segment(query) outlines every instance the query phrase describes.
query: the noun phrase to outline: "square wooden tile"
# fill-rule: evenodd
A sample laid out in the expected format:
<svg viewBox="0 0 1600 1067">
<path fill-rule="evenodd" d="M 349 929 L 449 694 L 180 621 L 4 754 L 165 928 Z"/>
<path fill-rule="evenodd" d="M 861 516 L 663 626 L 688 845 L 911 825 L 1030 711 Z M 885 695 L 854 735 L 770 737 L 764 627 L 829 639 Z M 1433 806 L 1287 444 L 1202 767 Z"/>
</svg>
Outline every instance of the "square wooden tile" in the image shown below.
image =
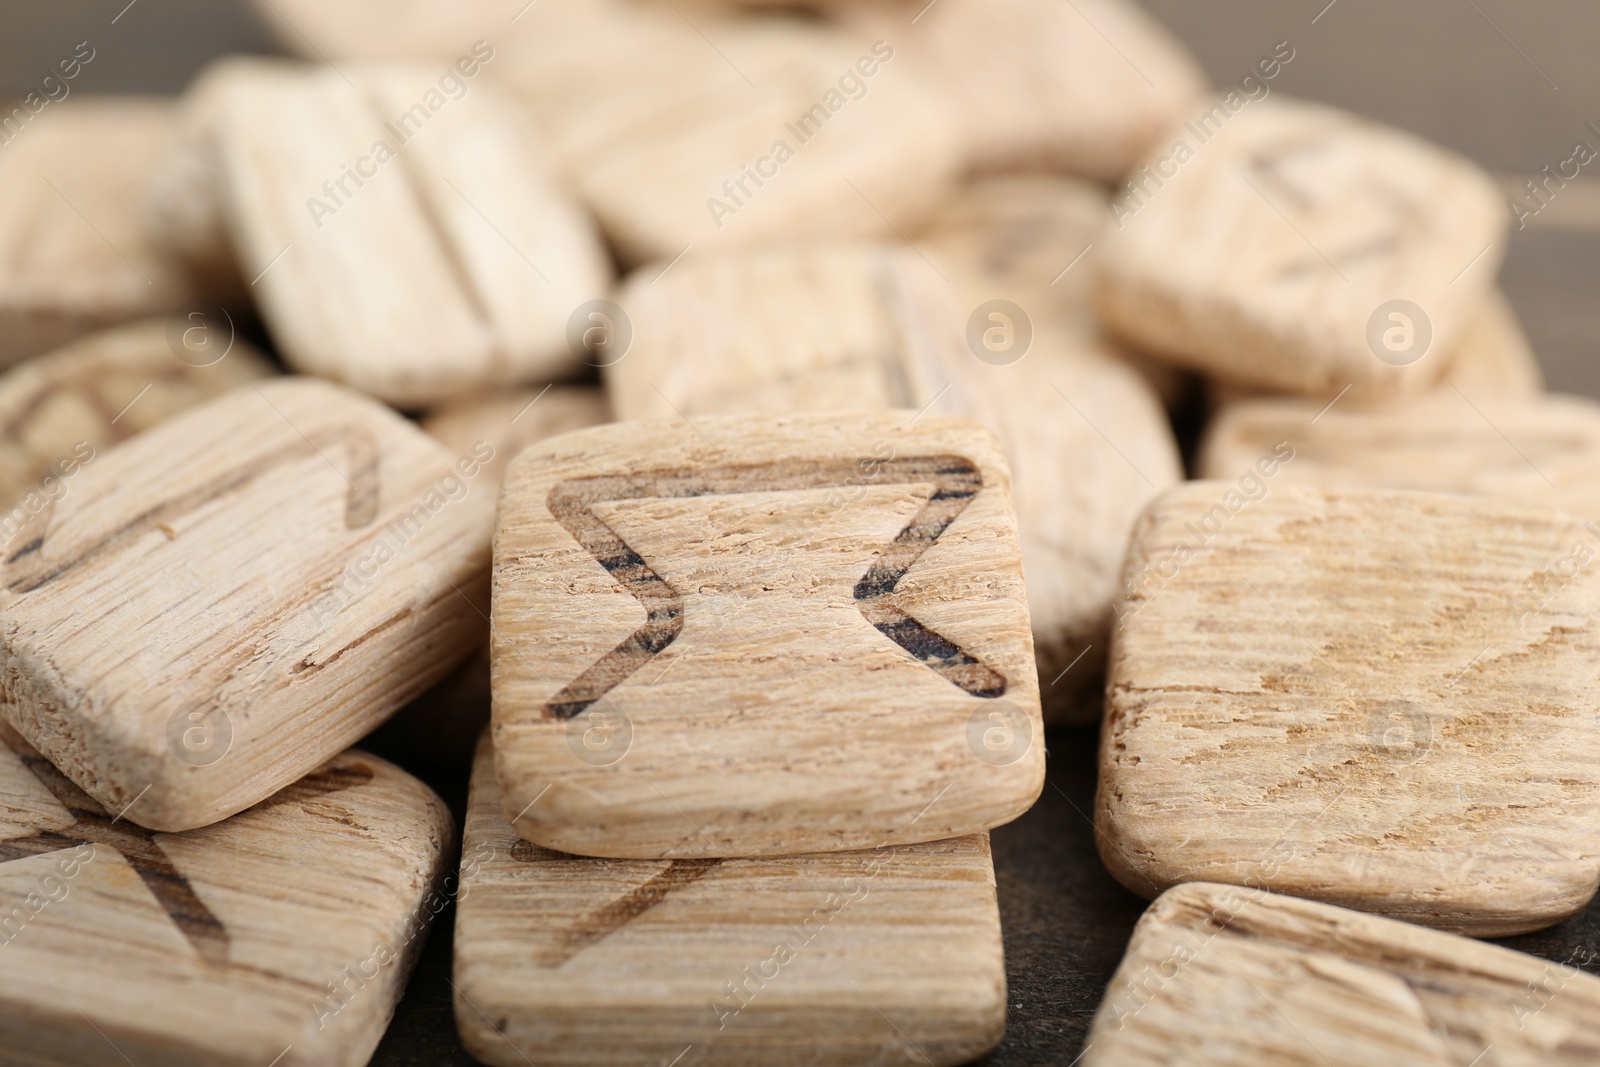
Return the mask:
<svg viewBox="0 0 1600 1067">
<path fill-rule="evenodd" d="M 1280 94 L 1252 103 L 1222 99 L 1195 104 L 1196 116 L 1169 131 L 1112 202 L 1118 228 L 1105 244 L 1099 309 L 1108 328 L 1131 343 L 1180 365 L 1260 388 L 1331 398 L 1349 386 L 1351 399 L 1415 395 L 1438 381 L 1456 342 L 1489 291 L 1503 252 L 1507 213 L 1492 181 L 1473 164 L 1411 136 L 1324 106 L 1289 100 Z"/>
<path fill-rule="evenodd" d="M 1201 449 L 1199 475 L 1227 481 L 1248 472 L 1261 456 L 1292 450 L 1293 458 L 1281 464 L 1275 482 L 1425 490 L 1502 497 L 1563 510 L 1584 519 L 1600 520 L 1600 489 L 1592 476 L 1600 463 L 1600 405 L 1585 398 L 1551 395 L 1525 398 L 1478 397 L 1447 389 L 1410 405 L 1380 409 L 1333 408 L 1324 412 L 1316 401 L 1268 399 L 1245 401 L 1223 410 L 1211 423 Z"/>
<path fill-rule="evenodd" d="M 456 1016 L 463 1040 L 472 1055 L 488 1064 L 601 1065 L 675 1062 L 677 1067 L 966 1063 L 999 1042 L 1005 1021 L 1005 984 L 1000 927 L 987 834 L 861 851 L 763 859 L 599 860 L 562 855 L 519 839 L 504 814 L 486 737 L 475 767 L 466 825 L 455 946 Z"/>
<path fill-rule="evenodd" d="M 358 1067 L 372 1056 L 450 883 L 439 885 L 454 831 L 447 808 L 422 784 L 391 765 L 357 750 L 346 752 L 257 806 L 213 826 L 178 834 L 153 833 L 105 809 L 5 728 L 0 731 L 0 1030 L 6 1034 L 5 1062 L 47 1067 L 123 1067 L 132 1063 Z"/>
<path fill-rule="evenodd" d="M 453 395 L 576 370 L 581 358 L 567 337 L 569 319 L 580 305 L 601 295 L 610 273 L 594 227 L 555 175 L 555 161 L 515 99 L 487 79 L 481 51 L 463 57 L 463 65 L 352 65 L 349 70 L 242 64 L 214 87 L 223 96 L 214 116 L 224 212 L 238 259 L 269 329 L 290 366 L 349 384 L 395 405 L 423 406 Z"/>
<path fill-rule="evenodd" d="M 1043 752 L 1038 696 L 1008 471 L 994 437 L 965 420 L 906 412 L 725 416 L 618 424 L 567 434 L 521 453 L 506 475 L 495 540 L 492 667 L 496 761 L 508 815 L 524 838 L 569 853 L 634 858 L 745 856 L 840 850 L 947 838 L 1000 825 L 1029 808 L 1042 786 Z"/>
<path fill-rule="evenodd" d="M 1269 1063 L 1286 1067 L 1503 1067 L 1537 1064 L 1564 1067 L 1593 1064 L 1600 1052 L 1600 979 L 1573 966 L 1343 908 L 1231 886 L 1195 883 L 1175 887 L 1159 897 L 1141 920 L 1086 1040 L 1084 1067 L 1208 1067 Z"/>
<path fill-rule="evenodd" d="M 175 310 L 200 292 L 164 238 L 145 218 L 145 186 L 177 134 L 177 108 L 170 100 L 148 97 L 95 98 L 73 90 L 64 102 L 50 104 L 20 125 L 8 109 L 5 143 L 0 148 L 0 367 L 40 354 L 84 334 L 133 319 Z M 79 65 L 80 75 L 109 60 L 90 45 L 90 66 Z"/>
<path fill-rule="evenodd" d="M 1176 882 L 1204 880 L 1257 886 L 1486 937 L 1548 926 L 1582 908 L 1600 883 L 1600 600 L 1600 535 L 1574 517 L 1505 501 L 1436 494 L 1292 486 L 1253 471 L 1254 479 L 1191 482 L 1161 497 L 1141 521 L 1130 547 L 1110 665 L 1097 810 L 1101 855 L 1128 888 L 1152 896 Z"/>
<path fill-rule="evenodd" d="M 253 384 L 177 416 L 94 458 L 7 542 L 0 599 L 1 716 L 105 807 L 153 830 L 186 830 L 217 821 L 265 798 L 349 745 L 468 656 L 482 638 L 486 584 L 494 497 L 473 479 L 482 466 L 474 454 L 458 458 L 387 407 L 331 384 L 306 378 Z"/>
<path fill-rule="evenodd" d="M 1004 224 L 973 221 L 927 240 L 938 269 L 910 250 L 873 245 L 823 243 L 701 255 L 690 252 L 663 277 L 644 269 L 629 278 L 618 297 L 631 323 L 631 347 L 604 372 L 619 418 L 700 417 L 702 413 L 899 407 L 965 415 L 996 432 L 1010 460 L 1046 721 L 1092 721 L 1099 716 L 1110 605 L 1131 526 L 1147 502 L 1181 478 L 1181 462 L 1162 405 L 1135 371 L 1111 357 L 1040 292 L 1021 286 L 1022 265 L 985 272 L 999 246 L 1014 252 L 1020 237 L 1058 242 L 1058 228 L 1039 227 L 1037 214 L 1007 242 L 997 237 Z M 1029 196 L 1046 218 L 1082 211 L 1086 193 L 1076 185 Z M 993 356 L 974 338 L 997 323 L 1009 323 L 1014 350 Z M 957 280 L 957 297 L 936 269 Z"/>
</svg>

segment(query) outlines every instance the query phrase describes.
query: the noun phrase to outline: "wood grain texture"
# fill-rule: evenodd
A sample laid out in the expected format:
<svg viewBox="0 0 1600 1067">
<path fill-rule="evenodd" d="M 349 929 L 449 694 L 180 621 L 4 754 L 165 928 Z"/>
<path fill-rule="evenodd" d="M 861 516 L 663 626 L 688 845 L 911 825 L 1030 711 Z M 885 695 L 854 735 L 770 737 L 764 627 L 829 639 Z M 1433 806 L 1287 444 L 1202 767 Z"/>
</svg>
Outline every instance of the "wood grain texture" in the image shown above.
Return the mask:
<svg viewBox="0 0 1600 1067">
<path fill-rule="evenodd" d="M 1131 542 L 1110 665 L 1097 811 L 1103 861 L 1129 889 L 1152 895 L 1177 882 L 1201 880 L 1249 884 L 1485 937 L 1539 929 L 1581 909 L 1600 882 L 1600 728 L 1594 715 L 1600 646 L 1595 613 L 1600 606 L 1600 536 L 1574 518 L 1501 500 L 1373 490 L 1337 490 L 1276 484 L 1267 463 L 1253 482 L 1192 482 L 1163 496 L 1142 519 Z"/>
<path fill-rule="evenodd" d="M 176 106 L 167 100 L 130 96 L 100 98 L 75 96 L 51 105 L 5 143 L 0 154 L 0 366 L 38 355 L 86 333 L 140 317 L 173 311 L 199 291 L 161 235 L 148 224 L 145 211 L 145 186 L 177 130 Z"/>
<path fill-rule="evenodd" d="M 482 640 L 482 600 L 494 501 L 488 488 L 474 482 L 475 456 L 457 457 L 387 409 L 336 386 L 304 378 L 251 385 L 176 417 L 106 452 L 76 474 L 68 494 L 34 518 L 7 553 L 0 599 L 0 654 L 5 698 L 0 715 L 100 803 L 141 825 L 170 832 L 209 824 L 256 803 L 339 751 L 450 670 Z"/>
<path fill-rule="evenodd" d="M 992 173 L 1025 170 L 1064 171 L 1109 181 L 1122 177 L 1206 89 L 1205 77 L 1184 48 L 1138 6 L 1118 0 L 945 0 L 930 6 L 915 0 L 883 3 L 862 3 L 839 7 L 840 18 L 869 35 L 899 43 L 958 127 L 965 168 Z"/>
<path fill-rule="evenodd" d="M 227 113 L 229 93 L 235 83 L 293 73 L 297 64 L 275 57 L 231 55 L 208 64 L 185 89 L 179 103 L 177 136 L 152 171 L 146 190 L 146 210 L 150 223 L 205 282 L 210 293 L 232 306 L 242 306 L 249 302 L 249 289 L 233 251 L 226 218 L 225 183 L 217 132 Z"/>
<path fill-rule="evenodd" d="M 611 421 L 610 410 L 604 391 L 588 386 L 551 386 L 547 390 L 531 389 L 467 396 L 432 409 L 422 420 L 422 428 L 447 446 L 455 455 L 467 454 L 478 441 L 485 441 L 494 449 L 494 457 L 483 465 L 484 484 L 498 487 L 509 462 L 526 447 L 546 438 Z"/>
<path fill-rule="evenodd" d="M 688 858 L 829 851 L 934 840 L 990 828 L 1020 815 L 1038 796 L 1044 760 L 1035 673 L 1008 472 L 994 438 L 970 422 L 934 415 L 866 412 L 857 414 L 715 416 L 606 426 L 562 436 L 521 453 L 506 476 L 495 542 L 492 673 L 496 759 L 508 814 L 529 841 L 571 853 L 632 858 Z"/>
<path fill-rule="evenodd" d="M 454 979 L 457 1022 L 468 1051 L 487 1064 L 599 1065 L 673 1062 L 682 1067 L 759 1063 L 774 1065 L 954 1064 L 967 1062 L 999 1042 L 1006 1009 L 1000 926 L 987 833 L 932 843 L 783 858 L 607 861 L 563 855 L 522 841 L 506 819 L 486 737 L 474 772 L 464 840 Z"/>
<path fill-rule="evenodd" d="M 1564 510 L 1586 519 L 1600 519 L 1600 489 L 1593 476 L 1600 459 L 1600 404 L 1582 398 L 1551 395 L 1529 399 L 1506 399 L 1451 389 L 1404 407 L 1376 410 L 1334 408 L 1320 415 L 1317 402 L 1282 399 L 1246 401 L 1224 410 L 1210 425 L 1198 459 L 1201 477 L 1236 479 L 1279 442 L 1287 441 L 1296 454 L 1282 469 L 1282 480 L 1296 483 L 1425 490 L 1502 497 Z"/>
<path fill-rule="evenodd" d="M 648 418 L 716 412 L 906 408 L 948 412 L 978 419 L 998 434 L 1010 460 L 1040 675 L 1050 721 L 1088 721 L 1098 717 L 1110 603 L 1133 522 L 1148 502 L 1182 477 L 1177 450 L 1160 403 L 1139 376 L 1100 349 L 1070 307 L 1059 313 L 1049 310 L 1049 278 L 1031 289 L 1015 244 L 978 225 L 953 227 L 927 244 L 935 269 L 911 251 L 867 245 L 812 245 L 742 253 L 687 255 L 663 277 L 648 266 L 629 278 L 619 297 L 633 324 L 633 345 L 626 357 L 603 371 L 619 417 Z M 997 295 L 1016 303 L 1035 328 L 1032 345 L 1018 362 L 997 366 L 979 360 L 965 334 L 973 310 Z M 1048 231 L 1028 230 L 1032 239 L 1049 239 Z M 956 296 L 935 270 L 956 282 Z"/>
<path fill-rule="evenodd" d="M 1161 896 L 1141 919 L 1089 1035 L 1084 1067 L 1209 1066 L 1268 1063 L 1290 1067 L 1577 1067 L 1600 1058 L 1600 978 L 1522 953 L 1329 905 L 1223 885 L 1199 883 L 1175 887 Z"/>
<path fill-rule="evenodd" d="M 625 265 L 672 259 L 689 246 L 701 249 L 799 239 L 896 238 L 896 230 L 914 227 L 934 209 L 956 176 L 957 150 L 950 119 L 909 64 L 896 56 L 895 42 L 796 19 L 731 20 L 625 3 L 536 6 L 519 21 L 490 72 L 514 84 L 533 111 Z"/>
<path fill-rule="evenodd" d="M 32 1067 L 124 1067 L 128 1064 L 355 1067 L 366 1063 L 381 1036 L 442 898 L 435 891 L 455 837 L 448 810 L 426 786 L 379 758 L 351 749 L 259 805 L 215 826 L 180 834 L 155 834 L 105 811 L 23 742 L 0 727 L 0 930 L 0 1029 L 7 1035 L 2 1061 Z"/>
<path fill-rule="evenodd" d="M 537 133 L 513 100 L 486 82 L 480 60 L 469 54 L 470 78 L 448 64 L 351 67 L 350 78 L 333 68 L 286 71 L 257 67 L 227 79 L 218 130 L 227 220 L 243 272 L 253 283 L 262 315 L 286 361 L 298 369 L 342 381 L 396 405 L 424 406 L 467 391 L 567 372 L 580 362 L 566 341 L 567 320 L 578 305 L 602 293 L 609 273 L 591 224 L 563 190 Z"/>
<path fill-rule="evenodd" d="M 64 490 L 57 488 L 74 464 L 62 462 L 90 457 L 192 406 L 274 373 L 270 364 L 248 343 L 237 339 L 216 362 L 200 367 L 175 356 L 169 334 L 170 319 L 153 319 L 94 333 L 0 374 L 0 506 L 9 509 L 33 492 L 44 498 Z M 226 330 L 224 324 L 178 320 L 178 349 L 185 328 Z M 189 358 L 200 362 L 213 356 L 189 354 Z"/>
<path fill-rule="evenodd" d="M 1258 387 L 1330 398 L 1349 385 L 1352 399 L 1417 394 L 1440 379 L 1447 354 L 1488 292 L 1504 247 L 1506 213 L 1492 181 L 1468 162 L 1410 136 L 1326 107 L 1275 96 L 1233 109 L 1222 101 L 1168 133 L 1133 177 L 1140 190 L 1125 188 L 1114 209 L 1121 227 L 1106 245 L 1099 309 L 1109 330 L 1175 363 Z M 1431 324 L 1432 345 L 1404 366 L 1380 359 L 1368 342 L 1369 322 L 1380 307 L 1397 298 L 1414 302 Z"/>
</svg>

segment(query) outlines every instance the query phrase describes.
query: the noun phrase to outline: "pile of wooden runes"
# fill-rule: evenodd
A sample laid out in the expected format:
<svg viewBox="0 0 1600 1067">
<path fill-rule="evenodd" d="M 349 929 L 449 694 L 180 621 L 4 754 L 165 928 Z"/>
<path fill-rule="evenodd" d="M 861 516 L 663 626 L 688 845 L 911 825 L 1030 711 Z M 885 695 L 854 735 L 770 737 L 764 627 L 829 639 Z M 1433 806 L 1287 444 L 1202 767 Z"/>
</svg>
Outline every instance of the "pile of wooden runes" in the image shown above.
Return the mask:
<svg viewBox="0 0 1600 1067">
<path fill-rule="evenodd" d="M 1279 90 L 1296 48 L 1280 40 L 1220 89 L 1126 0 L 821 0 L 809 11 L 735 0 L 559 0 L 392 4 L 262 0 L 260 11 L 299 58 L 225 57 L 175 101 L 73 93 L 95 42 L 66 47 L 36 92 L 0 113 L 0 1001 L 0 1064 L 361 1065 L 381 1039 L 434 919 L 454 903 L 454 1016 L 465 1049 L 489 1064 L 962 1064 L 1001 1042 L 1008 1002 L 989 830 L 1023 814 L 1044 786 L 1047 726 L 1101 722 L 1096 834 L 1105 866 L 1152 900 L 1090 1030 L 1083 1064 L 1571 1065 L 1600 1063 L 1600 979 L 1475 939 L 1546 928 L 1585 906 L 1600 878 L 1600 526 L 1600 409 L 1543 392 L 1537 363 L 1495 281 L 1510 219 L 1488 177 L 1448 151 Z M 356 745 L 377 728 L 410 767 L 472 769 L 463 822 L 426 784 Z M 1187 481 L 1169 411 L 1206 421 Z"/>
</svg>

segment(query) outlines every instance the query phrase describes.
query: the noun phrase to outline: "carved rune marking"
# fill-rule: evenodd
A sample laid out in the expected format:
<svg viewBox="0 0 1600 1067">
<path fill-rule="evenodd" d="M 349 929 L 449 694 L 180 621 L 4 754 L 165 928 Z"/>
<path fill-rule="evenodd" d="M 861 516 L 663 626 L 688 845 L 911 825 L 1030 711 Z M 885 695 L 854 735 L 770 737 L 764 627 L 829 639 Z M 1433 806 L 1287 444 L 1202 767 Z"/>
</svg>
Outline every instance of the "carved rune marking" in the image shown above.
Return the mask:
<svg viewBox="0 0 1600 1067">
<path fill-rule="evenodd" d="M 873 485 L 934 484 L 935 492 L 901 532 L 884 548 L 853 590 L 862 617 L 907 652 L 962 690 L 981 698 L 1000 697 L 1008 686 L 1004 677 L 901 610 L 892 601 L 898 581 L 968 505 L 982 487 L 982 476 L 969 459 L 945 454 L 885 460 L 784 460 L 768 464 L 583 477 L 562 482 L 552 488 L 546 502 L 552 514 L 647 611 L 646 623 L 561 690 L 545 706 L 546 718 L 573 719 L 671 644 L 682 629 L 683 598 L 593 512 L 592 505 L 611 501 L 854 487 L 861 482 L 861 470 L 876 467 Z"/>
<path fill-rule="evenodd" d="M 226 928 L 196 895 L 186 877 L 175 867 L 160 846 L 157 833 L 114 817 L 42 756 L 30 749 L 19 753 L 25 765 L 75 819 L 74 825 L 62 831 L 39 831 L 27 837 L 0 842 L 0 864 L 32 856 L 45 855 L 86 844 L 101 845 L 117 850 L 131 866 L 207 965 L 226 965 L 230 941 Z M 358 765 L 325 767 L 280 792 L 257 808 L 303 802 L 369 782 L 374 775 L 370 768 Z"/>
<path fill-rule="evenodd" d="M 670 860 L 665 867 L 623 895 L 582 916 L 570 927 L 558 933 L 556 943 L 540 952 L 538 962 L 545 967 L 559 967 L 573 957 L 619 930 L 662 902 L 672 893 L 698 880 L 724 861 L 715 859 Z M 574 862 L 570 856 L 520 840 L 511 849 L 512 858 L 525 863 Z M 578 860 L 581 864 L 590 865 L 598 861 Z"/>
<path fill-rule="evenodd" d="M 349 453 L 351 469 L 345 505 L 345 528 L 359 529 L 375 521 L 379 501 L 378 446 L 370 433 L 362 428 L 342 427 L 316 432 L 270 456 L 239 467 L 213 482 L 154 505 L 79 550 L 74 556 L 56 563 L 36 562 L 31 569 L 24 565 L 22 574 L 8 582 L 10 592 L 30 593 L 125 540 L 191 512 L 212 501 L 245 488 L 276 467 L 308 455 L 321 455 L 324 447 L 344 446 Z M 52 519 L 56 497 L 51 499 L 24 527 L 30 535 L 4 562 L 10 566 L 42 549 Z"/>
</svg>

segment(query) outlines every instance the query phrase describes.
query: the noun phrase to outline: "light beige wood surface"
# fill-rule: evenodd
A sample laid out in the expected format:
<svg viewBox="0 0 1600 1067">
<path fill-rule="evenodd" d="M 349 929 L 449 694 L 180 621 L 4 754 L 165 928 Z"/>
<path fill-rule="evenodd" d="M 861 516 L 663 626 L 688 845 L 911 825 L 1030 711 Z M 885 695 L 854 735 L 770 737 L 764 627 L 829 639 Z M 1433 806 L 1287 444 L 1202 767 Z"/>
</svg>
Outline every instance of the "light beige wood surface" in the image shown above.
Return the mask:
<svg viewBox="0 0 1600 1067">
<path fill-rule="evenodd" d="M 1093 303 L 1100 268 L 1095 246 L 1103 245 L 1110 224 L 1109 207 L 1104 188 L 1095 182 L 1055 175 L 1015 174 L 975 178 L 958 186 L 910 242 L 955 288 L 957 301 L 968 310 L 994 298 L 1007 299 L 1024 309 L 1042 342 L 1094 342 L 1141 373 L 1170 408 L 1184 397 L 1188 383 L 1183 373 L 1171 365 L 1110 344 L 1101 334 Z"/>
<path fill-rule="evenodd" d="M 1084 1067 L 1211 1067 L 1268 1063 L 1290 1067 L 1572 1067 L 1600 1059 L 1600 980 L 1572 966 L 1346 909 L 1237 887 L 1199 883 L 1174 887 L 1157 900 L 1141 920 L 1086 1041 Z"/>
<path fill-rule="evenodd" d="M 495 454 L 483 466 L 484 484 L 498 487 L 511 460 L 526 447 L 549 437 L 610 421 L 610 409 L 604 392 L 590 386 L 562 386 L 466 396 L 431 410 L 422 421 L 422 428 L 458 455 L 467 454 L 479 441 L 487 443 Z"/>
<path fill-rule="evenodd" d="M 255 380 L 271 376 L 275 371 L 248 342 L 230 335 L 225 318 L 202 315 L 197 320 L 184 316 L 147 320 L 92 334 L 0 374 L 0 505 L 39 511 L 47 498 L 71 491 L 73 468 L 91 460 L 102 451 L 186 409 Z M 14 548 L 9 539 L 23 527 L 26 517 L 14 517 L 11 526 L 0 525 L 0 541 Z"/>
<path fill-rule="evenodd" d="M 966 1063 L 999 1042 L 1005 1019 L 1005 984 L 998 910 L 987 833 L 923 844 L 781 858 L 606 861 L 563 855 L 521 840 L 506 819 L 486 737 L 474 770 L 463 848 L 454 978 L 457 1023 L 469 1052 L 488 1064 L 593 1065 L 676 1062 L 680 1067 Z"/>
<path fill-rule="evenodd" d="M 396 405 L 420 407 L 467 391 L 569 372 L 581 363 L 567 341 L 568 319 L 581 304 L 602 294 L 609 272 L 591 224 L 565 192 L 531 123 L 512 99 L 487 81 L 481 57 L 468 54 L 461 67 L 386 65 L 289 71 L 263 67 L 227 79 L 218 130 L 227 217 L 236 254 L 270 332 L 290 366 L 349 384 Z"/>
<path fill-rule="evenodd" d="M 284 51 L 307 60 L 323 62 L 351 60 L 453 59 L 477 40 L 498 40 L 523 22 L 527 12 L 499 0 L 454 0 L 450 4 L 416 3 L 397 5 L 379 0 L 351 0 L 332 5 L 318 0 L 250 0 L 250 8 Z M 570 7 L 589 0 L 562 0 L 560 7 Z"/>
<path fill-rule="evenodd" d="M 1041 790 L 1044 760 L 1037 687 L 1007 463 L 992 436 L 965 420 L 905 412 L 718 416 L 610 425 L 568 434 L 529 449 L 512 462 L 502 493 L 495 542 L 492 669 L 496 760 L 508 816 L 529 841 L 577 854 L 637 858 L 746 856 L 841 850 L 934 840 L 992 828 L 1026 811 Z"/>
<path fill-rule="evenodd" d="M 898 43 L 958 127 L 966 169 L 989 172 L 1025 170 L 1065 171 L 1109 181 L 1119 179 L 1203 94 L 1207 83 L 1197 63 L 1169 33 L 1136 5 L 1119 0 L 938 0 L 841 5 L 839 16 L 868 35 Z"/>
<path fill-rule="evenodd" d="M 1539 397 L 1544 391 L 1543 372 L 1520 320 L 1502 291 L 1496 287 L 1487 294 L 1448 355 L 1442 379 L 1422 397 L 1339 397 L 1340 409 L 1396 409 L 1437 394 L 1453 397 L 1463 395 L 1475 403 L 1496 403 L 1507 400 Z M 1234 403 L 1278 395 L 1255 387 L 1242 386 L 1226 380 L 1212 379 L 1207 382 L 1206 399 L 1213 418 Z M 1317 401 L 1318 412 L 1326 405 Z"/>
<path fill-rule="evenodd" d="M 950 188 L 958 163 L 951 117 L 897 49 L 896 42 L 803 20 L 693 18 L 666 6 L 588 4 L 535 6 L 520 20 L 490 72 L 513 83 L 534 112 L 624 264 L 666 261 L 686 250 L 800 239 L 892 238 L 920 224 Z"/>
<path fill-rule="evenodd" d="M 146 187 L 146 210 L 150 224 L 187 263 L 214 296 L 233 306 L 248 305 L 250 288 L 240 270 L 228 231 L 225 201 L 225 181 L 217 132 L 227 113 L 229 93 L 235 83 L 252 84 L 252 80 L 294 74 L 299 65 L 278 57 L 230 55 L 207 64 L 186 88 L 179 102 L 176 137 L 153 169 Z"/>
<path fill-rule="evenodd" d="M 72 95 L 36 116 L 0 150 L 0 367 L 40 354 L 81 335 L 125 321 L 176 309 L 200 292 L 162 236 L 146 221 L 145 187 L 162 156 L 169 151 L 177 129 L 177 107 L 168 100 L 133 96 L 97 97 Z"/>
<path fill-rule="evenodd" d="M 1218 479 L 1237 478 L 1280 441 L 1288 441 L 1296 457 L 1281 469 L 1281 482 L 1426 490 L 1512 498 L 1529 504 L 1561 509 L 1586 519 L 1600 520 L 1600 487 L 1594 475 L 1600 464 L 1600 405 L 1584 398 L 1552 395 L 1528 399 L 1499 399 L 1495 394 L 1473 397 L 1463 389 L 1448 388 L 1422 401 L 1399 408 L 1368 410 L 1335 408 L 1321 413 L 1317 402 L 1280 399 L 1245 401 L 1222 411 L 1210 424 L 1199 458 L 1199 476 Z"/>
<path fill-rule="evenodd" d="M 459 458 L 381 405 L 325 382 L 285 379 L 250 385 L 182 414 L 102 454 L 77 474 L 70 492 L 36 516 L 5 557 L 0 605 L 1 716 L 105 807 L 154 830 L 185 830 L 215 822 L 270 795 L 357 739 L 464 659 L 482 638 L 483 599 L 494 498 L 470 455 Z"/>
<path fill-rule="evenodd" d="M 937 269 L 909 249 L 832 244 L 685 257 L 663 277 L 647 266 L 628 279 L 619 297 L 633 325 L 629 354 L 603 371 L 618 414 L 622 418 L 700 417 L 702 413 L 904 407 L 961 414 L 979 419 L 998 434 L 1010 459 L 1045 710 L 1050 721 L 1093 721 L 1099 714 L 1109 608 L 1132 524 L 1149 500 L 1181 479 L 1180 459 L 1161 405 L 1137 375 L 1098 347 L 1073 312 L 1032 316 L 1033 344 L 1017 363 L 994 365 L 980 361 L 966 335 L 970 314 L 997 293 L 1036 308 L 1050 299 L 1041 289 L 1031 298 L 1020 259 L 985 255 L 1009 246 L 984 228 L 962 226 L 929 243 Z M 955 297 L 935 269 L 961 281 Z M 1014 264 L 989 275 L 982 264 Z"/>
<path fill-rule="evenodd" d="M 1600 567 L 1600 534 L 1570 516 L 1500 500 L 1376 490 L 1336 490 L 1280 484 L 1266 462 L 1253 480 L 1191 482 L 1163 496 L 1142 519 L 1131 542 L 1110 665 L 1097 806 L 1100 855 L 1123 885 L 1150 896 L 1182 880 L 1244 883 L 1485 937 L 1528 931 L 1560 921 L 1586 904 L 1600 880 L 1600 723 L 1594 716 L 1600 676 Z"/>
<path fill-rule="evenodd" d="M 1491 180 L 1470 163 L 1410 136 L 1325 106 L 1289 100 L 1281 94 L 1231 110 L 1225 99 L 1168 132 L 1133 176 L 1142 190 L 1123 189 L 1112 207 L 1120 227 L 1107 242 L 1099 306 L 1108 329 L 1157 356 L 1246 385 L 1330 398 L 1350 385 L 1351 399 L 1415 395 L 1439 380 L 1452 346 L 1487 295 L 1504 250 L 1507 213 Z M 1379 310 L 1395 299 L 1416 304 L 1410 350 L 1390 352 L 1383 341 L 1387 330 L 1404 328 Z M 1423 319 L 1431 325 L 1431 344 L 1422 353 Z M 1368 342 L 1375 317 L 1377 345 Z"/>
<path fill-rule="evenodd" d="M 425 785 L 384 761 L 352 749 L 255 807 L 213 827 L 177 834 L 154 834 L 102 808 L 4 727 L 0 729 L 0 960 L 0 1028 L 6 1035 L 3 1062 L 38 1067 L 126 1067 L 127 1063 L 228 1067 L 360 1067 L 375 1049 L 426 936 L 429 921 L 445 903 L 439 884 L 455 832 L 447 809 Z"/>
</svg>

